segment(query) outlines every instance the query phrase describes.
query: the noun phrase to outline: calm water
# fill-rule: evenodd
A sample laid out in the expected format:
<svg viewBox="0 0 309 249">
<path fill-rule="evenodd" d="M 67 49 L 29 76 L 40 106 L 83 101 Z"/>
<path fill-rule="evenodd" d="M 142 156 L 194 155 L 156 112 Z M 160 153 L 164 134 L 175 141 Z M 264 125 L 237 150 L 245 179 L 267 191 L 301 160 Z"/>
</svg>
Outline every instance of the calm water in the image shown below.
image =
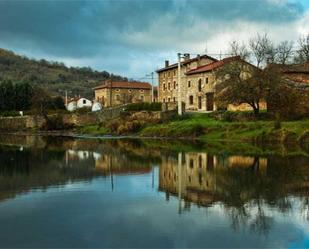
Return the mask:
<svg viewBox="0 0 309 249">
<path fill-rule="evenodd" d="M 308 154 L 289 156 L 275 156 L 262 157 L 240 154 L 230 154 L 221 149 L 208 148 L 197 145 L 180 145 L 172 142 L 154 141 L 73 139 L 61 139 L 38 137 L 0 137 L 0 247 L 157 247 L 251 247 L 300 248 L 309 247 L 309 159 Z"/>
</svg>

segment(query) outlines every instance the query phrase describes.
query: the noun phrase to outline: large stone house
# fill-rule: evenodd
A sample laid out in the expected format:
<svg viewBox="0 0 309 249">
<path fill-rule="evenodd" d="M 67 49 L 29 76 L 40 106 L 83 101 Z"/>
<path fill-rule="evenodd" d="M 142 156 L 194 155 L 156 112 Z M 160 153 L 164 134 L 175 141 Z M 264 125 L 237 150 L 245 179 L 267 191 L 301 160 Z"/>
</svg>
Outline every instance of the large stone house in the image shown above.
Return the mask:
<svg viewBox="0 0 309 249">
<path fill-rule="evenodd" d="M 242 63 L 247 67 L 255 67 L 255 66 L 242 60 L 238 56 L 225 58 L 219 61 L 206 55 L 204 56 L 199 56 L 193 59 L 184 60 L 181 65 L 181 99 L 184 104 L 185 102 L 185 109 L 193 111 L 212 111 L 217 110 L 218 107 L 215 101 L 215 86 L 217 82 L 216 75 L 216 70 L 230 63 Z M 170 66 L 166 65 L 166 67 L 157 71 L 159 75 L 159 100 L 162 102 L 176 102 L 178 94 L 177 75 L 178 69 L 176 64 Z M 237 106 L 231 105 L 226 106 L 228 110 L 249 110 L 253 109 L 249 105 L 243 104 Z M 265 109 L 266 107 L 265 101 L 261 105 L 261 109 Z"/>
<path fill-rule="evenodd" d="M 169 61 L 165 61 L 165 67 L 157 70 L 159 80 L 158 93 L 158 100 L 163 103 L 176 102 L 178 101 L 178 64 L 176 63 L 169 66 Z M 198 56 L 190 59 L 190 55 L 185 55 L 184 59 L 181 63 L 180 76 L 181 74 L 181 96 L 182 102 L 187 103 L 186 99 L 187 95 L 187 79 L 186 72 L 190 71 L 190 70 L 198 68 L 200 66 L 208 64 L 217 61 L 216 59 L 211 57 L 207 55 Z"/>
<path fill-rule="evenodd" d="M 101 85 L 94 88 L 95 96 L 95 101 L 100 102 L 104 107 L 115 106 L 128 103 L 151 102 L 152 87 L 149 83 L 139 82 L 122 82 L 118 81 L 116 82 L 106 81 Z"/>
</svg>

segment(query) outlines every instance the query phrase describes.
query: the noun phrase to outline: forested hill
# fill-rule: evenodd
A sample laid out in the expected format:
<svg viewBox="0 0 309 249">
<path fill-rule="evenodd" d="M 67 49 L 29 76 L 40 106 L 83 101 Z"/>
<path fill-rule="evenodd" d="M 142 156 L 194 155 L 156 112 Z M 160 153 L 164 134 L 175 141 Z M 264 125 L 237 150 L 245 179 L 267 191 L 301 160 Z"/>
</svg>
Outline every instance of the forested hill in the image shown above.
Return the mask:
<svg viewBox="0 0 309 249">
<path fill-rule="evenodd" d="M 64 90 L 68 90 L 70 96 L 79 95 L 91 98 L 93 94 L 92 88 L 101 82 L 111 77 L 116 80 L 126 80 L 128 79 L 117 75 L 113 75 L 105 71 L 99 72 L 87 67 L 66 67 L 63 63 L 46 61 L 45 59 L 39 60 L 30 59 L 24 56 L 17 55 L 10 51 L 6 50 L 0 48 L 0 82 L 4 80 L 9 79 L 15 82 L 26 82 L 38 85 L 46 89 L 55 94 L 64 95 Z"/>
</svg>

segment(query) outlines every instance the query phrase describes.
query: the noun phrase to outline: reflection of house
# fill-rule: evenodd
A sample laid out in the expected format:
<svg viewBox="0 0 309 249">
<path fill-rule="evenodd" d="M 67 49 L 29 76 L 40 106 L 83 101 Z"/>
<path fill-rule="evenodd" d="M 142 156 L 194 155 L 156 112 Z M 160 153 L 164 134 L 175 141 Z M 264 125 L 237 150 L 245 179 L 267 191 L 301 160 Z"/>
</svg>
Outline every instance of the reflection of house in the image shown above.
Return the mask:
<svg viewBox="0 0 309 249">
<path fill-rule="evenodd" d="M 214 156 L 207 153 L 202 153 L 189 152 L 178 158 L 182 158 L 180 165 L 177 158 L 169 157 L 163 158 L 159 173 L 159 189 L 166 192 L 168 194 L 178 195 L 182 199 L 188 202 L 192 202 L 204 206 L 210 205 L 212 203 L 219 200 L 221 195 L 219 191 L 225 191 L 217 185 L 217 178 L 220 170 L 225 170 L 229 168 L 251 168 L 260 172 L 265 172 L 267 165 L 267 159 L 250 157 L 234 156 L 224 157 Z"/>
<path fill-rule="evenodd" d="M 147 102 L 151 102 L 151 91 L 152 87 L 149 83 L 137 82 L 113 82 L 109 81 L 100 86 L 94 88 L 95 94 L 95 100 L 103 104 L 104 107 L 113 106 L 129 103 Z"/>
<path fill-rule="evenodd" d="M 151 167 L 148 165 L 143 163 L 143 164 L 128 161 L 128 158 L 120 156 L 115 156 L 114 154 L 106 153 L 102 153 L 100 157 L 95 161 L 95 168 L 97 172 L 101 172 L 105 175 L 114 174 L 129 174 L 127 173 L 140 174 L 148 173 L 151 171 Z"/>
</svg>

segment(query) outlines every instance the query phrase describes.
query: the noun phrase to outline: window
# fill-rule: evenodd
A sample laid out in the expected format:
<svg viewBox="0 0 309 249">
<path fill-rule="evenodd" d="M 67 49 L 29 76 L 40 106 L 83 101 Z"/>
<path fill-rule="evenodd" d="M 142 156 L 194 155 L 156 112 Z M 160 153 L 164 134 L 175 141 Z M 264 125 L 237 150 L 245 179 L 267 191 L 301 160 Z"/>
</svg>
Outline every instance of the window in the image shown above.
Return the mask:
<svg viewBox="0 0 309 249">
<path fill-rule="evenodd" d="M 83 104 L 86 104 L 86 100 L 84 98 L 83 100 Z"/>
<path fill-rule="evenodd" d="M 176 88 L 176 81 L 173 82 L 174 88 L 175 90 Z"/>
<path fill-rule="evenodd" d="M 199 166 L 199 168 L 202 168 L 202 158 L 200 154 L 198 160 Z"/>
<path fill-rule="evenodd" d="M 208 78 L 207 76 L 205 80 L 206 84 L 208 84 Z"/>
<path fill-rule="evenodd" d="M 189 96 L 189 104 L 192 105 L 193 105 L 193 96 L 191 96 L 193 95 Z"/>
<path fill-rule="evenodd" d="M 163 102 L 165 103 L 165 98 L 163 98 Z"/>
<path fill-rule="evenodd" d="M 165 92 L 166 88 L 166 84 L 163 84 L 163 89 Z"/>
<path fill-rule="evenodd" d="M 141 95 L 140 98 L 143 103 L 144 100 L 144 95 Z"/>
<path fill-rule="evenodd" d="M 116 89 L 117 92 L 121 91 L 119 90 L 121 89 Z"/>
<path fill-rule="evenodd" d="M 130 93 L 133 91 L 130 89 L 127 91 Z"/>
<path fill-rule="evenodd" d="M 176 102 L 176 98 L 174 96 L 173 101 Z"/>
<path fill-rule="evenodd" d="M 193 159 L 190 159 L 189 163 L 189 167 L 192 169 L 194 167 L 194 163 Z"/>
<path fill-rule="evenodd" d="M 170 102 L 170 98 L 168 98 L 168 102 Z"/>
<path fill-rule="evenodd" d="M 116 100 L 119 101 L 120 99 L 120 95 L 118 93 L 116 96 Z"/>
<path fill-rule="evenodd" d="M 141 89 L 140 92 L 143 93 L 145 91 Z"/>
<path fill-rule="evenodd" d="M 176 70 L 174 70 L 174 77 L 176 74 Z"/>
<path fill-rule="evenodd" d="M 191 81 L 188 81 L 188 87 L 191 87 Z"/>
<path fill-rule="evenodd" d="M 200 78 L 198 81 L 198 91 L 202 91 L 202 81 Z"/>
<path fill-rule="evenodd" d="M 168 83 L 168 90 L 170 90 L 170 83 Z"/>
</svg>

